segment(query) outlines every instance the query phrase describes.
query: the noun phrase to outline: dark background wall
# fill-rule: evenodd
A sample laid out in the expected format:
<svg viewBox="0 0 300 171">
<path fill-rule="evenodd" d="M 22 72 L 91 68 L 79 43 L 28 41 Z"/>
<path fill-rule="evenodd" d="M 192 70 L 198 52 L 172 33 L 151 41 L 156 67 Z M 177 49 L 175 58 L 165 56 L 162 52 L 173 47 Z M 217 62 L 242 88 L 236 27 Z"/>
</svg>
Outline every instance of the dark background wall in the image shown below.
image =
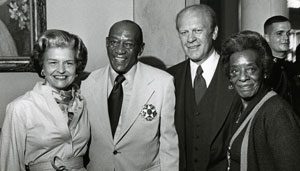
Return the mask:
<svg viewBox="0 0 300 171">
<path fill-rule="evenodd" d="M 239 28 L 238 17 L 238 6 L 239 0 L 229 0 L 231 1 L 225 0 L 201 0 L 201 3 L 207 4 L 208 5 L 214 9 L 217 15 L 217 17 L 219 28 L 219 34 L 217 39 L 215 43 L 216 48 L 219 50 L 220 47 L 223 40 L 232 34 L 238 32 Z"/>
</svg>

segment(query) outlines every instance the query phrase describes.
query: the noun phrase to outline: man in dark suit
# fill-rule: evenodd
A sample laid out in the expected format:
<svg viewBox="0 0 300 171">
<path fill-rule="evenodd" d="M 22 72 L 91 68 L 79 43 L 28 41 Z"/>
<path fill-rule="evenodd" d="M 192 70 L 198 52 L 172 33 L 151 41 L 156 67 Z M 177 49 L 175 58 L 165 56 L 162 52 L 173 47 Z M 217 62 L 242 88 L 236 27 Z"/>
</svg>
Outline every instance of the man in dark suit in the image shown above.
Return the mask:
<svg viewBox="0 0 300 171">
<path fill-rule="evenodd" d="M 175 110 L 175 126 L 179 137 L 180 159 L 180 171 L 225 170 L 227 166 L 226 153 L 227 149 L 225 144 L 228 140 L 229 114 L 233 101 L 236 96 L 229 83 L 228 79 L 223 72 L 219 55 L 215 50 L 213 46 L 213 42 L 217 37 L 218 31 L 218 27 L 216 23 L 216 14 L 211 8 L 205 5 L 194 5 L 185 8 L 177 14 L 176 25 L 185 55 L 188 59 L 168 69 L 168 72 L 174 76 L 175 80 L 176 103 Z"/>
<path fill-rule="evenodd" d="M 270 47 L 272 51 L 273 59 L 273 66 L 272 73 L 270 77 L 270 85 L 277 93 L 291 104 L 298 115 L 300 115 L 300 108 L 299 83 L 300 63 L 299 59 L 296 59 L 296 62 L 288 61 L 287 58 L 289 51 L 289 44 L 290 42 L 289 37 L 291 30 L 291 24 L 288 18 L 279 15 L 277 16 L 273 16 L 267 19 L 264 24 L 264 36 Z"/>
</svg>

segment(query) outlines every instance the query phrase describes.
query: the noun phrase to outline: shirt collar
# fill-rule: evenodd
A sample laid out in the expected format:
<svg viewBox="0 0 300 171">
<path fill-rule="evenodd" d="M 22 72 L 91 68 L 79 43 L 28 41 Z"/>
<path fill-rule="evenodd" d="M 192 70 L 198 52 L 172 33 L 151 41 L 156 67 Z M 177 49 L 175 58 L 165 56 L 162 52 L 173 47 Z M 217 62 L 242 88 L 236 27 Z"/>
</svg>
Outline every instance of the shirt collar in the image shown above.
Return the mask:
<svg viewBox="0 0 300 171">
<path fill-rule="evenodd" d="M 124 74 L 123 74 L 125 78 L 124 84 L 133 83 L 134 77 L 136 71 L 137 65 L 135 65 L 137 64 L 133 65 L 129 71 Z M 112 69 L 111 65 L 109 68 L 109 76 L 111 84 L 112 85 L 114 85 L 114 82 L 116 78 L 118 75 L 118 73 Z"/>
<path fill-rule="evenodd" d="M 215 71 L 217 67 L 218 62 L 220 57 L 218 53 L 214 50 L 212 54 L 201 64 L 202 70 L 203 68 L 203 73 L 202 75 L 204 78 L 206 82 L 207 87 L 208 87 L 213 77 Z M 194 83 L 194 77 L 195 79 L 197 69 L 199 65 L 191 60 L 190 61 L 191 74 L 192 80 L 192 86 Z"/>
</svg>

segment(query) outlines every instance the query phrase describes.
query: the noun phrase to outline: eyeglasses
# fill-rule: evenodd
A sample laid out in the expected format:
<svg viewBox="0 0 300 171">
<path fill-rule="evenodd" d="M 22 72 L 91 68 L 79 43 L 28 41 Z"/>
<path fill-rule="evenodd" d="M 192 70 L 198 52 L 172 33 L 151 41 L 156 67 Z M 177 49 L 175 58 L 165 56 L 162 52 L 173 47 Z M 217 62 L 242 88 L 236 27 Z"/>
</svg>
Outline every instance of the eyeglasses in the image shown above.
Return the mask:
<svg viewBox="0 0 300 171">
<path fill-rule="evenodd" d="M 113 38 L 107 37 L 107 41 L 108 45 L 112 48 L 114 48 L 119 47 L 122 43 L 122 48 L 124 48 L 130 50 L 137 46 L 137 44 L 133 42 L 128 40 L 124 40 L 124 41 Z"/>
</svg>

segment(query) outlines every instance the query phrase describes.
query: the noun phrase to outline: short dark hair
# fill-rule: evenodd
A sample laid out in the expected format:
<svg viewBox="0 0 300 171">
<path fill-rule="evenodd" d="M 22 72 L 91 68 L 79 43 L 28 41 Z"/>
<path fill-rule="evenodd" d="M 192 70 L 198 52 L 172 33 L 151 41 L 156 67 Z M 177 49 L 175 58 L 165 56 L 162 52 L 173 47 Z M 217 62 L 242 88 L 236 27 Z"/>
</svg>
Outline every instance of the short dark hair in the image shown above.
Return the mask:
<svg viewBox="0 0 300 171">
<path fill-rule="evenodd" d="M 240 52 L 246 50 L 253 50 L 258 54 L 259 58 L 259 66 L 262 70 L 265 76 L 269 77 L 271 73 L 272 67 L 272 53 L 270 48 L 263 36 L 256 32 L 248 30 L 245 30 L 233 35 L 226 40 L 222 45 L 221 50 L 221 58 L 223 66 L 223 68 L 227 76 L 229 77 L 229 65 L 230 57 L 233 53 L 238 52 Z"/>
<path fill-rule="evenodd" d="M 79 74 L 83 72 L 85 67 L 87 63 L 87 49 L 83 42 L 78 36 L 62 30 L 51 29 L 44 32 L 39 38 L 36 42 L 34 46 L 33 61 L 34 66 L 36 71 L 40 77 L 44 78 L 44 77 L 41 73 L 43 66 L 44 54 L 47 49 L 52 48 L 70 48 L 74 50 L 75 54 L 76 69 L 76 73 Z"/>
<path fill-rule="evenodd" d="M 137 30 L 136 34 L 139 35 L 138 38 L 140 40 L 137 40 L 140 45 L 144 43 L 143 40 L 143 33 L 142 29 L 136 22 L 129 20 L 123 20 L 115 23 L 110 27 L 108 36 L 110 36 L 112 31 L 115 27 L 119 27 L 121 25 L 130 25 L 134 26 Z"/>
<path fill-rule="evenodd" d="M 208 15 L 206 16 L 210 17 L 211 27 L 212 31 L 217 25 L 217 19 L 215 11 L 210 7 L 208 5 L 200 4 L 198 5 L 193 5 L 186 7 L 179 12 L 176 17 L 176 28 L 178 31 L 178 21 L 182 14 L 183 14 L 189 11 L 203 11 Z"/>
<path fill-rule="evenodd" d="M 280 15 L 276 15 L 278 16 L 274 16 L 267 19 L 264 24 L 264 33 L 266 34 L 269 27 L 274 23 L 282 22 L 286 22 L 286 21 L 290 22 L 288 18 Z"/>
</svg>

